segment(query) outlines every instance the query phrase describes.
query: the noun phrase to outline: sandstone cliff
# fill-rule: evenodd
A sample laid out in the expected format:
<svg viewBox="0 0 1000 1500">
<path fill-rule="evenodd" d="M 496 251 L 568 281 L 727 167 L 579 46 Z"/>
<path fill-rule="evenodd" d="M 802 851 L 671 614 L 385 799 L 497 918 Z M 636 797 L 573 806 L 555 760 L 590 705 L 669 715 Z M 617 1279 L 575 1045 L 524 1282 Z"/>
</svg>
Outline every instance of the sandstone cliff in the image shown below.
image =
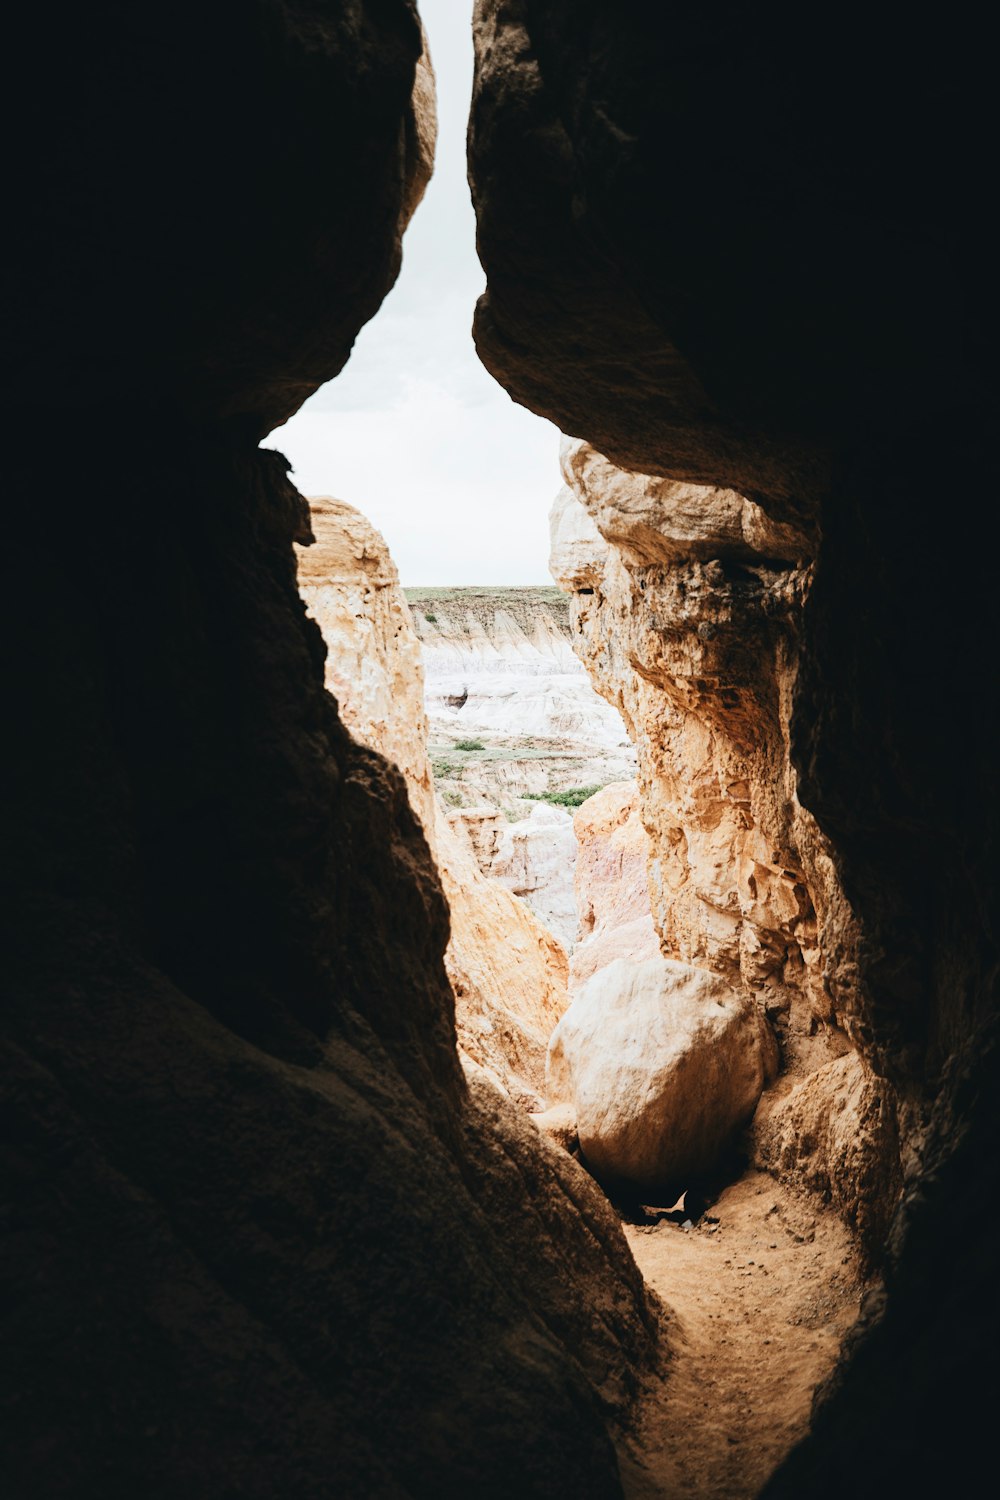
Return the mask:
<svg viewBox="0 0 1000 1500">
<path fill-rule="evenodd" d="M 794 1173 L 837 1203 L 871 1249 L 881 1244 L 894 1208 L 898 1178 L 894 1098 L 853 1051 L 851 1033 L 857 1008 L 856 924 L 835 873 L 828 844 L 799 802 L 789 752 L 789 722 L 797 665 L 799 621 L 812 576 L 808 539 L 789 525 L 770 521 L 757 504 L 735 493 L 619 470 L 583 442 L 564 442 L 561 459 L 566 486 L 552 511 L 552 570 L 570 592 L 575 641 L 596 685 L 620 709 L 638 748 L 642 818 L 649 840 L 649 884 L 653 918 L 664 956 L 715 972 L 748 995 L 773 1025 L 784 1049 L 784 1078 L 758 1111 L 757 1150 L 771 1169 Z M 825 1130 L 795 1132 L 780 1096 L 808 1077 L 813 1108 L 838 1117 L 841 1135 L 852 1136 L 867 1169 L 861 1174 L 842 1171 L 841 1153 Z M 851 1068 L 830 1066 L 851 1050 Z"/>
<path fill-rule="evenodd" d="M 504 884 L 485 878 L 462 832 L 453 828 L 436 798 L 428 756 L 421 649 L 393 562 L 381 535 L 351 506 L 328 497 L 309 501 L 313 543 L 298 549 L 299 590 L 321 629 L 326 649 L 325 681 L 338 700 L 342 720 L 357 739 L 382 753 L 403 772 L 412 809 L 421 822 L 437 864 L 452 919 L 445 963 L 455 996 L 455 1024 L 461 1050 L 520 1105 L 536 1109 L 543 1098 L 547 1039 L 567 1004 L 567 958 L 558 940 Z"/>
</svg>

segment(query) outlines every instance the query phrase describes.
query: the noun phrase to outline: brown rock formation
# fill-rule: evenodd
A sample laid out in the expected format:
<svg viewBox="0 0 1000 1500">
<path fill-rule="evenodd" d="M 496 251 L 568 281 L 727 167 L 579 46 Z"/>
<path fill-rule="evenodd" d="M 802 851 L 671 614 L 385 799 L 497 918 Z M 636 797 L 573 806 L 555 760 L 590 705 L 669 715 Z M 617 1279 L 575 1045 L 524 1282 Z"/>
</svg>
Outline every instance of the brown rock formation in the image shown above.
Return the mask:
<svg viewBox="0 0 1000 1500">
<path fill-rule="evenodd" d="M 477 74 L 470 131 L 470 170 L 489 289 L 477 312 L 477 342 L 486 363 L 514 395 L 629 470 L 736 492 L 808 537 L 816 575 L 798 621 L 790 739 L 800 801 L 827 843 L 810 854 L 807 829 L 792 827 L 800 865 L 770 857 L 789 848 L 767 830 L 760 852 L 771 931 L 797 927 L 805 913 L 770 922 L 803 873 L 829 859 L 835 879 L 811 887 L 818 931 L 848 935 L 824 950 L 832 1001 L 870 1071 L 891 1083 L 900 1101 L 905 1190 L 887 1245 L 886 1291 L 817 1418 L 814 1436 L 769 1493 L 824 1495 L 974 1484 L 977 1463 L 988 1463 L 988 1373 L 1000 1321 L 984 1248 L 996 1230 L 993 1206 L 975 1234 L 956 1233 L 964 1202 L 995 1203 L 998 1128 L 996 790 L 989 749 L 968 720 L 988 670 L 982 643 L 996 640 L 995 517 L 971 500 L 970 546 L 947 549 L 941 507 L 978 494 L 991 467 L 996 378 L 983 319 L 993 291 L 979 221 L 987 127 L 984 40 L 962 15 L 939 24 L 851 6 L 803 31 L 800 14 L 780 4 L 757 12 L 519 0 L 480 0 L 476 10 Z M 754 564 L 751 584 L 731 556 L 688 565 L 695 600 L 670 599 L 670 615 L 723 630 L 689 652 L 691 669 L 723 681 L 733 647 L 736 697 L 721 707 L 732 722 L 752 664 L 740 643 L 772 632 L 742 595 L 778 608 L 777 636 L 788 628 L 787 569 Z M 649 625 L 637 673 L 676 651 L 632 570 L 631 610 Z M 703 944 L 733 966 L 735 904 L 702 923 Z M 820 907 L 819 891 L 838 885 L 855 921 Z"/>
<path fill-rule="evenodd" d="M 455 1022 L 460 1048 L 518 1103 L 536 1108 L 543 1100 L 547 1038 L 567 1005 L 567 955 L 556 937 L 503 885 L 483 877 L 472 848 L 438 806 L 427 751 L 427 723 L 420 646 L 396 570 L 383 538 L 357 510 L 341 501 L 326 498 L 309 500 L 313 544 L 298 548 L 299 588 L 311 614 L 320 627 L 326 648 L 325 681 L 337 699 L 342 721 L 358 740 L 383 754 L 403 772 L 410 802 L 432 849 L 452 919 L 445 963 L 455 996 Z"/>
<path fill-rule="evenodd" d="M 865 1177 L 879 1192 L 864 1192 L 840 1169 L 842 1152 L 827 1131 L 809 1131 L 796 1152 L 796 1179 L 810 1181 L 851 1220 L 870 1249 L 882 1243 L 899 1189 L 893 1091 L 858 1061 L 864 1081 L 829 1065 L 845 1051 L 859 1002 L 852 959 L 858 932 L 822 835 L 799 803 L 788 746 L 801 614 L 812 576 L 801 535 L 768 520 L 759 507 L 737 494 L 621 471 L 579 441 L 563 446 L 564 489 L 553 506 L 553 571 L 572 591 L 572 616 L 579 650 L 597 686 L 624 716 L 639 753 L 642 817 L 648 831 L 649 883 L 655 925 L 665 956 L 714 971 L 746 994 L 778 1027 L 788 1082 L 822 1071 L 810 1095 L 840 1117 L 840 1134 L 857 1133 L 857 1154 L 880 1164 Z M 566 531 L 583 537 L 585 529 L 567 501 L 571 493 L 593 526 L 588 565 L 579 547 L 567 562 Z M 779 1172 L 792 1158 L 772 1145 L 760 1160 Z"/>
<path fill-rule="evenodd" d="M 16 446 L 6 524 L 3 639 L 11 649 L 4 742 L 4 1443 L 0 1489 L 13 1496 L 284 1496 L 551 1493 L 561 1485 L 602 1498 L 619 1488 L 606 1426 L 652 1357 L 652 1314 L 613 1215 L 575 1162 L 554 1153 L 499 1095 L 466 1088 L 455 1049 L 444 899 L 400 772 L 348 736 L 323 685 L 323 644 L 296 591 L 292 543 L 307 521 L 278 456 L 257 450 L 257 439 L 339 366 L 396 273 L 400 230 L 424 177 L 412 98 L 421 42 L 413 6 L 404 2 L 294 5 L 22 10 L 8 35 L 32 101 L 19 122 L 18 176 L 29 163 L 31 196 L 18 201 L 28 252 L 18 282 Z M 39 490 L 39 453 L 74 479 Z M 113 410 L 117 442 L 94 437 Z"/>
</svg>

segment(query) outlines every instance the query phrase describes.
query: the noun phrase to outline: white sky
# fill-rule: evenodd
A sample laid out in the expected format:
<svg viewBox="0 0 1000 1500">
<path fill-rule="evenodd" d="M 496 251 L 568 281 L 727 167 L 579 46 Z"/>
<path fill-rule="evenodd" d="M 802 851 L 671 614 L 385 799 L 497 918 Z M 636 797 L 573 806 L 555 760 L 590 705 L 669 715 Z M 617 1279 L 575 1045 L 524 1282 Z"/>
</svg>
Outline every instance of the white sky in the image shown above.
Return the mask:
<svg viewBox="0 0 1000 1500">
<path fill-rule="evenodd" d="M 560 484 L 557 428 L 516 405 L 478 362 L 471 336 L 472 311 L 486 281 L 475 253 L 475 221 L 466 180 L 465 134 L 472 79 L 471 0 L 421 0 L 420 7 L 437 76 L 439 136 L 434 176 L 404 238 L 402 274 L 376 316 L 361 332 L 347 367 L 264 442 L 289 457 L 298 489 L 308 495 L 333 495 L 359 508 L 383 533 L 406 586 L 549 583 L 547 510 Z"/>
</svg>

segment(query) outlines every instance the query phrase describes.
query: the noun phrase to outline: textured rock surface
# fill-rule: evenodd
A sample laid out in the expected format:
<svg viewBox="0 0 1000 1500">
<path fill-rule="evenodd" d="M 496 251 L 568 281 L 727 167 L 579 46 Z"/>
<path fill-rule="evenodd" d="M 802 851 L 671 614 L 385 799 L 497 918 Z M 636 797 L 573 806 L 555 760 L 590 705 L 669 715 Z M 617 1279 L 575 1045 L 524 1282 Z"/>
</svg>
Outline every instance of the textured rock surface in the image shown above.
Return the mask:
<svg viewBox="0 0 1000 1500">
<path fill-rule="evenodd" d="M 716 1168 L 741 1128 L 750 1121 L 767 1077 L 773 1074 L 777 1058 L 772 1036 L 754 1004 L 711 973 L 658 957 L 639 963 L 617 960 L 583 983 L 552 1036 L 548 1052 L 547 1085 L 549 1102 L 573 1104 L 581 1151 L 595 1174 L 608 1184 L 665 1196 L 670 1203 L 696 1179 Z"/>
<path fill-rule="evenodd" d="M 985 34 L 960 15 L 933 22 L 848 6 L 808 47 L 790 6 L 706 12 L 672 6 L 612 9 L 593 0 L 479 0 L 470 165 L 489 289 L 477 317 L 477 342 L 488 365 L 514 395 L 627 468 L 742 493 L 782 524 L 791 520 L 816 537 L 816 577 L 801 615 L 790 739 L 800 799 L 828 843 L 807 854 L 808 829 L 796 837 L 803 864 L 829 858 L 856 925 L 817 904 L 818 932 L 845 934 L 828 951 L 834 1005 L 867 1063 L 893 1085 L 899 1100 L 905 1189 L 889 1242 L 886 1301 L 872 1313 L 801 1455 L 774 1481 L 773 1494 L 820 1496 L 970 1486 L 991 1462 L 990 1376 L 1000 1311 L 984 1248 L 996 1238 L 997 1197 L 997 796 L 991 744 L 973 726 L 996 628 L 996 513 L 974 503 L 994 465 L 995 359 L 982 319 L 994 292 L 980 220 L 988 138 Z M 947 531 L 932 518 L 955 496 L 970 497 L 974 543 L 954 555 L 929 544 Z M 975 1234 L 955 1233 L 963 1205 L 975 1200 L 985 1215 Z"/>
<path fill-rule="evenodd" d="M 878 1205 L 894 1202 L 898 1186 L 895 1169 L 898 1147 L 895 1103 L 886 1085 L 871 1073 L 858 1053 L 852 1051 L 808 1075 L 784 1094 L 776 1090 L 765 1096 L 755 1116 L 752 1129 L 754 1160 L 779 1177 L 817 1193 L 824 1201 L 835 1203 L 847 1221 L 866 1235 Z"/>
<path fill-rule="evenodd" d="M 439 819 L 435 844 L 436 860 L 451 913 L 451 935 L 445 961 L 454 992 L 457 1035 L 462 1052 L 489 1072 L 506 1092 L 523 1107 L 537 1108 L 544 1096 L 545 1055 L 549 1035 L 567 1005 L 568 963 L 561 941 L 502 883 L 483 877 L 473 855 L 443 820 Z"/>
<path fill-rule="evenodd" d="M 322 498 L 309 503 L 314 544 L 298 548 L 299 588 L 326 644 L 325 681 L 338 700 L 343 722 L 359 740 L 387 757 L 403 771 L 410 803 L 421 823 L 437 863 L 451 917 L 445 963 L 455 996 L 455 1021 L 460 1048 L 519 1103 L 536 1108 L 543 1096 L 546 1041 L 567 1004 L 567 957 L 559 941 L 505 883 L 485 878 L 473 848 L 437 803 L 428 757 L 421 651 L 395 567 L 382 537 L 360 512 L 342 502 Z M 525 860 L 522 878 L 532 879 Z"/>
<path fill-rule="evenodd" d="M 569 486 L 564 486 L 554 500 L 550 513 L 550 571 L 557 584 L 569 592 L 595 587 L 600 583 L 608 556 L 608 547 L 587 511 Z"/>
<path fill-rule="evenodd" d="M 588 1179 L 497 1094 L 466 1089 L 456 1053 L 445 953 L 447 909 L 400 773 L 346 733 L 323 686 L 323 644 L 296 591 L 292 539 L 304 533 L 303 504 L 257 438 L 335 371 L 390 284 L 399 257 L 398 229 L 420 188 L 412 97 L 421 34 L 404 2 L 82 9 L 58 3 L 13 17 L 8 37 L 24 82 L 14 191 L 28 255 L 16 274 L 13 422 L 0 606 L 9 653 L 2 752 L 4 1344 L 4 1495 L 312 1497 L 429 1494 L 617 1494 L 619 1480 L 605 1425 L 653 1357 L 650 1312 L 613 1215 Z M 38 501 L 38 454 L 74 477 Z"/>
<path fill-rule="evenodd" d="M 863 59 L 851 30 L 866 14 L 853 7 L 804 66 L 789 7 L 773 4 L 751 27 L 738 9 L 708 16 L 674 7 L 613 12 L 599 0 L 476 0 L 477 65 L 470 129 L 470 176 L 488 288 L 477 309 L 475 336 L 483 362 L 518 399 L 628 469 L 768 496 L 770 514 L 804 515 L 828 478 L 832 443 L 865 428 L 870 412 L 905 422 L 913 404 L 934 410 L 960 398 L 968 372 L 953 292 L 975 262 L 926 237 L 922 186 L 929 159 L 942 222 L 963 222 L 976 175 L 960 148 L 971 110 L 954 41 L 915 27 L 902 41 L 886 19 L 868 25 Z M 903 89 L 900 48 L 911 70 L 930 64 L 959 165 L 949 176 L 938 135 Z M 706 99 L 743 101 L 751 78 L 754 103 L 735 132 L 729 110 L 705 110 Z M 857 108 L 843 108 L 845 78 L 855 82 Z M 896 150 L 899 119 L 906 118 L 905 150 Z"/>
<path fill-rule="evenodd" d="M 778 1027 L 787 1076 L 801 1079 L 844 1053 L 859 1005 L 855 965 L 858 931 L 822 834 L 800 804 L 789 754 L 789 723 L 803 605 L 813 578 L 809 563 L 771 555 L 800 545 L 789 528 L 771 525 L 756 506 L 736 495 L 617 471 L 584 443 L 566 442 L 562 449 L 563 472 L 605 548 L 600 578 L 573 592 L 571 608 L 578 646 L 596 684 L 619 707 L 634 738 L 639 756 L 641 815 L 649 834 L 649 882 L 653 920 L 664 954 L 720 974 L 758 1004 Z M 813 1138 L 812 1174 L 873 1248 L 883 1241 L 899 1183 L 892 1089 L 881 1091 L 884 1113 L 874 1114 L 836 1070 L 826 1078 L 845 1085 L 837 1103 L 849 1112 L 840 1125 L 865 1137 L 859 1153 L 884 1156 L 880 1170 L 867 1177 L 881 1192 L 862 1195 L 822 1153 L 836 1145 L 825 1132 Z M 776 1151 L 765 1158 L 778 1171 L 787 1155 Z M 553 515 L 566 514 L 561 495 Z"/>
<path fill-rule="evenodd" d="M 613 783 L 586 801 L 575 813 L 573 821 L 578 848 L 575 870 L 575 885 L 582 939 L 572 955 L 570 970 L 571 989 L 577 986 L 600 968 L 617 958 L 640 960 L 659 954 L 659 940 L 652 920 L 648 885 L 649 841 L 642 822 L 638 785 L 634 782 Z"/>
<path fill-rule="evenodd" d="M 421 694 L 422 673 L 420 650 L 398 582 L 398 574 L 382 538 L 361 513 L 344 502 L 328 497 L 313 497 L 308 501 L 313 542 L 297 549 L 297 572 L 300 594 L 321 631 L 326 648 L 325 683 L 337 701 L 342 721 L 355 737 L 388 757 L 403 773 L 411 805 L 429 841 L 433 841 L 436 816 L 433 781 L 427 755 L 427 722 Z"/>
</svg>

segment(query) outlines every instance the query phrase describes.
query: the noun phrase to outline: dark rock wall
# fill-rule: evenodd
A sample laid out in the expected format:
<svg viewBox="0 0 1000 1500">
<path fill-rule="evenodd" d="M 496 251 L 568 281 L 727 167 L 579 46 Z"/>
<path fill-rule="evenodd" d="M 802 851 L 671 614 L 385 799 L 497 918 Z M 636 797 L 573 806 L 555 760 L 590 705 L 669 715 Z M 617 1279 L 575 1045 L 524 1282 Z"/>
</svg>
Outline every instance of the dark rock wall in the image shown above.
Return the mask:
<svg viewBox="0 0 1000 1500">
<path fill-rule="evenodd" d="M 343 360 L 398 268 L 400 231 L 430 167 L 410 101 L 421 33 L 406 0 L 261 4 L 52 10 L 17 22 L 17 56 L 39 91 L 19 138 L 18 203 L 28 249 L 20 270 L 4 542 L 3 923 L 3 1494 L 16 1497 L 320 1496 L 618 1494 L 617 1467 L 606 1430 L 655 1361 L 655 1317 L 614 1217 L 587 1177 L 488 1092 L 466 1086 L 456 1060 L 451 994 L 442 963 L 448 911 L 399 773 L 348 737 L 323 686 L 323 644 L 297 593 L 292 546 L 307 517 L 280 458 L 255 443 Z"/>
<path fill-rule="evenodd" d="M 850 6 L 817 13 L 778 4 L 762 8 L 483 0 L 476 7 L 477 77 L 470 127 L 470 174 L 489 289 L 477 308 L 476 338 L 483 361 L 514 396 L 628 468 L 737 487 L 776 517 L 797 516 L 818 538 L 816 581 L 805 610 L 793 743 L 801 799 L 833 843 L 842 883 L 862 926 L 854 1036 L 900 1097 L 906 1186 L 886 1252 L 887 1291 L 817 1417 L 815 1434 L 773 1484 L 773 1494 L 864 1492 L 970 1474 L 988 1433 L 980 1418 L 994 1390 L 998 1302 L 981 1246 L 996 1233 L 997 802 L 991 734 L 979 717 L 994 690 L 996 511 L 987 498 L 996 385 L 984 330 L 992 296 L 981 223 L 987 170 L 983 39 L 962 10 L 938 20 Z M 983 1219 L 966 1231 L 959 1206 L 972 1195 Z"/>
</svg>

